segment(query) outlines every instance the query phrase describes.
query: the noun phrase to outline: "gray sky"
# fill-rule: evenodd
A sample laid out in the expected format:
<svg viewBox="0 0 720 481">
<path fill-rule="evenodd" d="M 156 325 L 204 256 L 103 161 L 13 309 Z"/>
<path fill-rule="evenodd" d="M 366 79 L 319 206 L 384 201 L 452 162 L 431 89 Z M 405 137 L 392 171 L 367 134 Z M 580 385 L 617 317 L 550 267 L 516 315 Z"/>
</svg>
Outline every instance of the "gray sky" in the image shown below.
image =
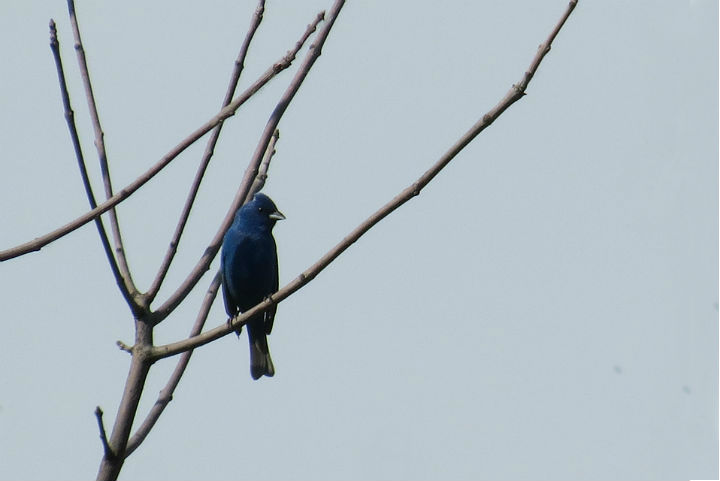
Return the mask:
<svg viewBox="0 0 720 481">
<path fill-rule="evenodd" d="M 582 0 L 529 87 L 528 94 L 467 148 L 423 193 L 370 232 L 307 287 L 280 305 L 270 345 L 278 375 L 254 383 L 249 376 L 247 340 L 229 336 L 197 351 L 173 401 L 143 446 L 125 463 L 122 479 L 706 479 L 718 477 L 718 3 L 712 0 L 619 2 Z M 379 206 L 412 182 L 519 80 L 567 1 L 447 2 L 347 2 L 319 60 L 280 125 L 281 137 L 265 190 L 288 218 L 276 227 L 282 285 L 293 279 Z M 116 339 L 132 342 L 131 320 L 110 273 L 94 228 L 91 224 L 35 254 L 0 264 L 3 319 L 0 347 L 0 479 L 85 479 L 95 477 L 101 452 L 93 410 L 100 404 L 111 426 L 128 367 L 128 357 L 114 346 Z M 116 187 L 125 185 L 216 112 L 256 1 L 79 2 L 77 6 Z M 65 125 L 47 34 L 48 19 L 56 18 L 78 123 L 92 173 L 98 173 L 63 0 L 0 4 L 0 139 L 3 174 L 0 178 L 0 248 L 10 247 L 53 229 L 88 209 Z M 266 118 L 292 75 L 287 71 L 228 122 L 160 300 L 172 292 L 201 254 L 225 214 Z M 202 141 L 118 209 L 131 265 L 139 286 L 146 290 L 161 260 L 203 146 Z M 287 51 L 326 1 L 269 2 L 242 79 L 245 86 Z M 211 275 L 155 333 L 161 344 L 186 336 Z M 154 367 L 138 415 L 143 418 L 175 363 L 167 359 Z M 208 328 L 226 321 L 219 299 L 211 311 Z"/>
</svg>

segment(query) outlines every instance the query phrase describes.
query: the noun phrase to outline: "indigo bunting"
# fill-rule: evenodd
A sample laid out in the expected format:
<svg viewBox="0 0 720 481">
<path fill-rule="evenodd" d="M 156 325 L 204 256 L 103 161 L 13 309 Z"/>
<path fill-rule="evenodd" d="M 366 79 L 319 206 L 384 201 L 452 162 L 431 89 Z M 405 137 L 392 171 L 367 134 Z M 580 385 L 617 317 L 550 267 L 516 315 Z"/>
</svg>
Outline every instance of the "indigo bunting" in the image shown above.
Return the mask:
<svg viewBox="0 0 720 481">
<path fill-rule="evenodd" d="M 255 306 L 278 289 L 278 266 L 276 244 L 271 232 L 276 222 L 286 218 L 278 210 L 272 200 L 264 194 L 258 193 L 247 203 L 238 210 L 231 226 L 224 237 L 221 254 L 221 263 L 222 287 L 226 312 L 231 318 Z M 250 367 L 252 379 L 258 380 L 263 375 L 272 377 L 275 372 L 270 355 L 266 335 L 271 334 L 276 306 L 251 318 L 246 324 L 248 333 L 250 348 Z M 236 331 L 239 337 L 241 328 Z"/>
</svg>

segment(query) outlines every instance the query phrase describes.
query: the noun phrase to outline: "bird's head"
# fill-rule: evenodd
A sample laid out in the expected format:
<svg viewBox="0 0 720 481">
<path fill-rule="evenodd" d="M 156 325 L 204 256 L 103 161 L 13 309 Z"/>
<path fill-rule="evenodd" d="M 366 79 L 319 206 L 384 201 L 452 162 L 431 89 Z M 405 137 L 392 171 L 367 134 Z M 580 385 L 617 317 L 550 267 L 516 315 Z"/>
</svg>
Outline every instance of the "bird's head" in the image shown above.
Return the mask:
<svg viewBox="0 0 720 481">
<path fill-rule="evenodd" d="M 242 223 L 272 228 L 278 220 L 284 220 L 285 216 L 279 211 L 272 200 L 266 195 L 262 193 L 257 193 L 250 202 L 246 203 L 238 212 L 236 220 L 240 220 Z"/>
</svg>

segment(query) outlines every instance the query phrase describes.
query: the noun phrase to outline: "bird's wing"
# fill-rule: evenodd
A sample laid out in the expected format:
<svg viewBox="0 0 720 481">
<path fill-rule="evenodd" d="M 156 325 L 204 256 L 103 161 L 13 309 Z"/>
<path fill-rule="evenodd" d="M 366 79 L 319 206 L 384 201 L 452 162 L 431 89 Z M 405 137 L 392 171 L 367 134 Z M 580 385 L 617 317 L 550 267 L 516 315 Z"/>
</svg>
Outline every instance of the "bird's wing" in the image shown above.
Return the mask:
<svg viewBox="0 0 720 481">
<path fill-rule="evenodd" d="M 277 292 L 279 285 L 278 266 L 276 249 L 274 241 L 273 243 L 273 249 L 274 265 L 272 266 L 273 274 L 271 289 L 271 293 Z M 265 328 L 266 334 L 270 335 L 272 330 L 275 314 L 277 309 L 277 305 L 273 303 L 273 306 L 266 311 L 265 316 Z"/>
<path fill-rule="evenodd" d="M 229 291 L 226 278 L 225 271 L 227 263 L 226 254 L 225 248 L 221 253 L 221 265 L 220 269 L 222 289 L 226 313 L 231 317 L 235 316 L 238 310 L 236 303 L 232 297 Z"/>
</svg>

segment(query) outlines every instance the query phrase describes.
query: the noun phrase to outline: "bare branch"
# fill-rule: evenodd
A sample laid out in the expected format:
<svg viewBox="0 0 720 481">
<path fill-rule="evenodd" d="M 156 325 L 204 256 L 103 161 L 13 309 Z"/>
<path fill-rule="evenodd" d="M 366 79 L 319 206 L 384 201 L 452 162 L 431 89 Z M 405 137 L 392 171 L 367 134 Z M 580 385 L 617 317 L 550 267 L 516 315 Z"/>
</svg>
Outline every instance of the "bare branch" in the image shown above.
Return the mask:
<svg viewBox="0 0 720 481">
<path fill-rule="evenodd" d="M 247 202 L 258 192 L 264 187 L 268 175 L 269 165 L 275 153 L 275 146 L 279 138 L 280 134 L 278 129 L 276 129 L 267 147 L 266 151 L 255 178 L 252 186 L 245 201 Z"/>
<path fill-rule="evenodd" d="M 74 4 L 74 0 L 67 0 L 70 20 L 75 40 L 75 48 L 77 55 L 79 67 L 95 135 L 95 145 L 97 150 L 106 198 L 111 198 L 113 194 L 111 181 L 104 140 L 104 134 L 101 126 L 88 69 L 84 48 L 82 42 Z M 125 285 L 123 290 L 135 295 L 137 291 L 132 279 L 127 262 L 115 208 L 109 209 L 109 218 L 115 246 L 115 253 L 119 269 L 122 274 L 121 279 Z M 126 298 L 135 312 L 138 303 L 126 296 Z"/>
<path fill-rule="evenodd" d="M 100 464 L 97 479 L 102 480 L 117 479 L 125 459 L 125 452 L 132 425 L 151 364 L 147 358 L 139 351 L 134 349 L 129 372 L 108 444 L 113 448 L 110 456 L 104 455 Z M 144 338 L 151 331 L 147 330 L 143 333 L 138 333 L 139 337 Z M 148 340 L 143 339 L 143 343 Z"/>
<path fill-rule="evenodd" d="M 163 389 L 161 390 L 158 398 L 143 422 L 128 442 L 125 457 L 129 456 L 136 449 L 137 449 L 147 436 L 172 398 L 175 390 L 188 364 L 193 351 L 189 350 L 182 354 L 174 370 Z M 202 330 L 207 319 L 208 314 L 219 289 L 221 281 L 220 271 L 218 271 L 212 281 L 208 289 L 193 326 L 190 333 L 190 337 L 198 335 Z"/>
<path fill-rule="evenodd" d="M 163 282 L 178 248 L 180 240 L 201 183 L 214 151 L 222 129 L 223 123 L 219 123 L 213 130 L 208 141 L 199 166 L 189 192 L 174 233 L 167 251 L 156 276 L 147 292 L 147 303 L 150 304 L 157 294 Z M 234 67 L 228 87 L 221 107 L 226 107 L 231 101 L 239 81 L 250 44 L 262 20 L 265 6 L 265 0 L 260 0 L 251 20 L 250 27 L 241 46 L 239 53 L 234 63 Z"/>
<path fill-rule="evenodd" d="M 271 114 L 253 155 L 246 170 L 238 191 L 219 229 L 209 245 L 205 250 L 203 255 L 182 284 L 154 313 L 155 323 L 159 323 L 169 315 L 191 291 L 200 279 L 209 269 L 210 264 L 219 250 L 224 235 L 231 224 L 237 209 L 242 205 L 248 194 L 257 175 L 260 164 L 272 137 L 284 113 L 312 67 L 321 54 L 321 50 L 338 15 L 344 4 L 344 0 L 336 0 L 330 13 L 321 27 L 302 64 Z"/>
<path fill-rule="evenodd" d="M 119 349 L 128 353 L 132 354 L 132 347 L 127 345 L 127 344 L 120 340 L 117 340 L 116 343 Z"/>
<path fill-rule="evenodd" d="M 228 322 L 194 337 L 170 344 L 153 347 L 149 355 L 152 359 L 160 359 L 181 353 L 208 343 L 234 331 L 246 323 L 248 319 L 285 299 L 308 283 L 364 234 L 383 219 L 415 196 L 460 152 L 511 105 L 523 97 L 528 84 L 534 75 L 557 34 L 577 4 L 577 0 L 573 0 L 569 4 L 563 16 L 539 50 L 521 81 L 513 86 L 502 100 L 476 123 L 442 156 L 422 175 L 422 176 L 374 213 L 314 264 L 277 292 L 241 315 Z"/>
<path fill-rule="evenodd" d="M 50 20 L 50 44 L 56 66 L 65 116 L 86 194 L 91 208 L 95 208 L 97 205 L 87 170 L 77 129 L 75 124 L 73 111 L 70 100 L 60 52 L 60 47 L 56 29 L 55 22 Z M 104 226 L 101 217 L 96 217 L 95 222 L 104 250 L 117 284 L 123 296 L 130 305 L 133 312 L 137 307 L 128 290 L 115 258 Z"/>
<path fill-rule="evenodd" d="M 149 356 L 152 352 L 152 337 L 153 323 L 149 316 L 136 320 L 136 342 L 132 349 L 132 357 L 130 369 L 121 401 L 118 410 L 110 439 L 110 445 L 114 447 L 116 454 L 116 458 L 103 457 L 98 473 L 97 479 L 102 480 L 117 479 L 125 459 L 130 432 L 147 375 L 152 364 L 156 360 Z M 235 203 L 240 204 L 247 192 L 258 171 L 258 164 L 266 150 L 271 137 L 281 116 L 307 73 L 314 60 L 308 62 L 307 57 L 300 69 L 301 75 L 295 74 L 292 84 L 296 86 L 284 95 L 279 105 L 271 117 L 275 119 L 269 134 L 263 136 L 264 142 L 259 145 L 256 152 L 261 152 L 257 156 L 257 163 L 246 171 L 245 191 L 237 194 Z M 226 107 L 214 118 L 218 120 L 215 125 L 234 114 L 235 109 L 246 100 L 238 99 Z M 329 27 L 321 30 L 318 36 L 322 39 L 318 45 L 322 45 L 329 32 Z M 292 60 L 289 52 L 286 57 L 288 65 Z M 283 67 L 276 64 L 273 71 L 277 72 L 278 67 Z M 341 6 L 343 2 L 338 0 L 336 4 Z M 318 48 L 315 57 L 320 54 Z M 339 13 L 339 6 L 334 14 Z M 317 50 L 311 47 L 310 52 Z M 206 132 L 215 126 L 211 125 Z"/>
<path fill-rule="evenodd" d="M 66 224 L 50 232 L 32 240 L 0 252 L 0 262 L 38 251 L 48 244 L 64 236 L 88 223 L 126 199 L 149 181 L 186 149 L 220 123 L 230 117 L 250 98 L 279 73 L 288 68 L 292 63 L 295 57 L 296 51 L 292 50 L 269 68 L 249 87 L 238 97 L 204 124 L 193 132 L 145 172 L 132 182 L 95 208 L 78 217 Z M 307 31 L 301 42 L 304 42 L 312 32 Z"/>
<path fill-rule="evenodd" d="M 103 411 L 98 405 L 95 410 L 95 414 L 98 425 L 101 440 L 103 447 L 105 457 L 112 458 L 115 456 L 109 444 L 103 420 Z"/>
</svg>

